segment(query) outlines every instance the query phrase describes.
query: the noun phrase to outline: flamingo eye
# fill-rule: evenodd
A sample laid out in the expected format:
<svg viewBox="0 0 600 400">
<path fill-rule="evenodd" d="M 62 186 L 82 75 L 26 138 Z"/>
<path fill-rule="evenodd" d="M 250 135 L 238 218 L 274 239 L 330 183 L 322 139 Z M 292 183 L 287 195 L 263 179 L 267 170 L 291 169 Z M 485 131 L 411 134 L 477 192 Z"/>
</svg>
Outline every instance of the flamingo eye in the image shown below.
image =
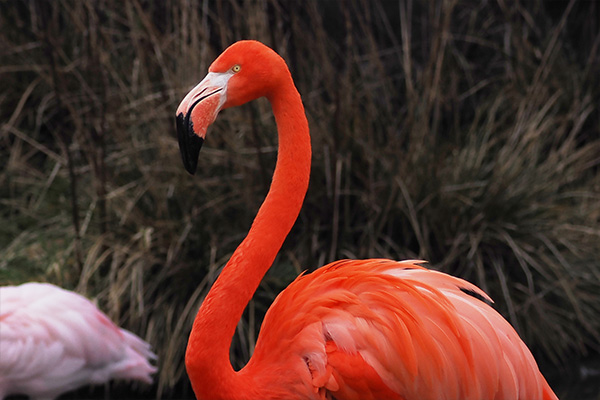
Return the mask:
<svg viewBox="0 0 600 400">
<path fill-rule="evenodd" d="M 234 65 L 231 69 L 234 73 L 236 73 L 240 71 L 241 70 L 241 66 L 238 64 Z"/>
</svg>

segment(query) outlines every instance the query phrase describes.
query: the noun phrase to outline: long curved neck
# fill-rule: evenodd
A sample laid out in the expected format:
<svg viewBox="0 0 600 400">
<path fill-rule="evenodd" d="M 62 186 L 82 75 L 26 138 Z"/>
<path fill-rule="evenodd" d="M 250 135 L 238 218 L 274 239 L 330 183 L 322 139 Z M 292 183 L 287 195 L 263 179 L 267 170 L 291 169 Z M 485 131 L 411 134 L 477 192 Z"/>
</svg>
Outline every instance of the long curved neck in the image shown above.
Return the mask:
<svg viewBox="0 0 600 400">
<path fill-rule="evenodd" d="M 269 97 L 277 124 L 279 139 L 278 157 L 270 189 L 257 215 L 247 236 L 235 251 L 206 297 L 195 319 L 186 352 L 186 367 L 196 395 L 199 399 L 235 398 L 235 389 L 240 387 L 239 376 L 232 368 L 229 357 L 229 350 L 236 327 L 243 313 L 264 275 L 272 264 L 282 244 L 297 218 L 308 187 L 311 158 L 311 149 L 308 125 L 300 96 L 291 78 L 285 82 Z"/>
</svg>

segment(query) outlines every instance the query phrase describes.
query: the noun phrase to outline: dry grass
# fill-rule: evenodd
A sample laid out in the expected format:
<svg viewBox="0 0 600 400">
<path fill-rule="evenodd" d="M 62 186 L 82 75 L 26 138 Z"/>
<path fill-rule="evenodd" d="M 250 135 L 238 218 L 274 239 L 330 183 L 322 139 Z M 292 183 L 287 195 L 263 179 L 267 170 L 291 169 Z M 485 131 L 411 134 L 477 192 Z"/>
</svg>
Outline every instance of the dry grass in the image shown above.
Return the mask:
<svg viewBox="0 0 600 400">
<path fill-rule="evenodd" d="M 197 307 L 220 270 L 245 233 L 267 188 L 276 154 L 275 125 L 266 101 L 224 112 L 209 133 L 196 177 L 190 178 L 182 168 L 174 132 L 174 112 L 180 99 L 204 74 L 211 60 L 232 41 L 251 37 L 271 45 L 287 59 L 307 108 L 314 146 L 312 181 L 303 211 L 281 253 L 242 320 L 232 349 L 233 363 L 240 367 L 250 355 L 261 318 L 273 297 L 300 271 L 342 257 L 425 257 L 445 271 L 465 277 L 486 289 L 539 357 L 558 364 L 598 349 L 600 326 L 600 102 L 598 5 L 593 2 L 546 3 L 541 1 L 518 4 L 440 1 L 431 3 L 354 0 L 346 2 L 269 0 L 206 2 L 42 1 L 0 3 L 0 155 L 0 211 L 5 222 L 0 228 L 0 283 L 47 280 L 92 296 L 113 319 L 149 340 L 159 354 L 158 395 L 188 393 L 182 359 L 187 336 Z"/>
</svg>

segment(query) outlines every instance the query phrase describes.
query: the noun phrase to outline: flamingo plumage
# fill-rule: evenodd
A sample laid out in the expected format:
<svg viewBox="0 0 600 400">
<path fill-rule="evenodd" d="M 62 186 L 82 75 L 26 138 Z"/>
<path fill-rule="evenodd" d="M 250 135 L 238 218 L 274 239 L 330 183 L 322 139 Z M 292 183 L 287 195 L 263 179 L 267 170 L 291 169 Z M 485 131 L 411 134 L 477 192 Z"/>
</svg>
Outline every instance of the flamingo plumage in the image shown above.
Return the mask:
<svg viewBox="0 0 600 400">
<path fill-rule="evenodd" d="M 47 283 L 32 283 L 0 287 L 0 399 L 11 394 L 25 394 L 36 400 L 52 400 L 61 394 L 89 384 L 103 384 L 113 379 L 136 380 L 152 384 L 152 375 L 157 369 L 148 361 L 156 358 L 149 345 L 133 333 L 118 327 L 89 300 L 78 294 Z"/>
<path fill-rule="evenodd" d="M 480 288 L 459 278 L 425 268 L 425 262 L 416 260 L 398 261 L 379 259 L 338 261 L 299 277 L 280 293 L 266 314 L 250 361 L 240 371 L 234 371 L 229 360 L 229 348 L 239 319 L 298 216 L 308 186 L 311 154 L 309 130 L 302 102 L 285 61 L 270 48 L 256 41 L 240 41 L 227 48 L 210 66 L 208 76 L 186 95 L 177 110 L 177 127 L 181 153 L 186 169 L 192 174 L 196 171 L 198 155 L 208 128 L 222 109 L 240 105 L 263 96 L 270 101 L 277 124 L 279 140 L 278 157 L 270 189 L 246 237 L 235 251 L 204 300 L 195 319 L 186 352 L 186 366 L 196 397 L 200 399 L 399 399 L 407 400 L 496 399 L 548 400 L 557 398 L 542 375 L 531 353 L 510 324 L 490 306 L 492 300 Z"/>
</svg>

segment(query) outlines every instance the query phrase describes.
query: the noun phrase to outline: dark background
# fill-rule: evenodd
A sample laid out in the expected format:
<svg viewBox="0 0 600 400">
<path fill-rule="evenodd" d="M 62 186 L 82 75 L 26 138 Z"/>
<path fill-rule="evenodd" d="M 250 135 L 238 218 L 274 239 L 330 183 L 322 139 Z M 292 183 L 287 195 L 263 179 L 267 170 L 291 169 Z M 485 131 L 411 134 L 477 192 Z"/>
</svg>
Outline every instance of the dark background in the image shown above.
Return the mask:
<svg viewBox="0 0 600 400">
<path fill-rule="evenodd" d="M 592 1 L 447 1 L 323 0 L 123 1 L 119 0 L 75 1 L 0 1 L 0 251 L 0 284 L 14 284 L 35 280 L 49 281 L 93 298 L 115 322 L 149 340 L 159 357 L 155 386 L 135 388 L 140 397 L 192 398 L 182 359 L 194 313 L 221 268 L 245 234 L 268 187 L 276 155 L 275 124 L 266 99 L 221 113 L 205 142 L 195 178 L 182 168 L 174 127 L 174 111 L 182 98 L 205 74 L 211 61 L 234 40 L 253 38 L 268 44 L 286 59 L 304 101 L 312 133 L 314 157 L 310 188 L 300 217 L 240 323 L 232 348 L 232 362 L 237 369 L 248 360 L 263 316 L 271 301 L 299 272 L 342 257 L 428 258 L 436 268 L 468 279 L 486 290 L 524 339 L 562 399 L 596 398 L 600 323 L 600 54 L 600 5 Z M 109 398 L 132 398 L 131 385 L 117 384 L 110 389 Z M 65 398 L 104 397 L 104 389 L 85 389 Z"/>
</svg>

